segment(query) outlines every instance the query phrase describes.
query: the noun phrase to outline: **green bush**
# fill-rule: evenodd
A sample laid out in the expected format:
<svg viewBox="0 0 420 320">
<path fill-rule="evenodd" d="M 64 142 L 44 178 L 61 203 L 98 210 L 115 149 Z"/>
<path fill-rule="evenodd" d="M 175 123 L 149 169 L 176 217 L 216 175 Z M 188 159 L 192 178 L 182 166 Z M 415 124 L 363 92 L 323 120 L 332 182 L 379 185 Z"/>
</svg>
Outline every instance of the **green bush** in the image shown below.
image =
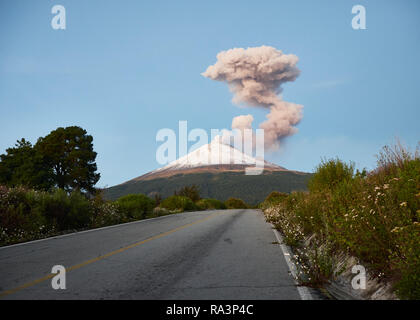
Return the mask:
<svg viewBox="0 0 420 320">
<path fill-rule="evenodd" d="M 94 211 L 93 203 L 79 192 L 76 191 L 69 194 L 63 190 L 57 189 L 50 192 L 36 191 L 20 187 L 8 188 L 0 185 L 0 244 L 6 244 L 42 238 L 65 230 L 80 229 L 91 227 Z"/>
<path fill-rule="evenodd" d="M 89 200 L 79 192 L 73 192 L 69 195 L 63 190 L 57 189 L 50 193 L 31 190 L 20 188 L 11 188 L 6 191 L 0 201 L 1 221 L 1 226 L 9 230 L 15 230 L 19 229 L 28 230 L 34 230 L 43 226 L 49 225 L 60 230 L 83 228 L 90 224 L 91 208 Z"/>
<path fill-rule="evenodd" d="M 257 206 L 257 208 L 262 209 L 264 210 L 268 208 L 276 205 L 281 203 L 287 199 L 288 195 L 287 193 L 280 192 L 276 191 L 272 191 L 265 199 L 264 201 Z"/>
<path fill-rule="evenodd" d="M 308 186 L 310 191 L 324 190 L 330 190 L 334 189 L 337 185 L 345 181 L 352 179 L 354 175 L 354 163 L 350 163 L 348 164 L 338 159 L 330 159 L 328 160 L 322 160 L 321 164 L 316 168 L 315 173 L 308 182 Z"/>
<path fill-rule="evenodd" d="M 165 199 L 161 202 L 160 207 L 163 208 L 167 209 L 171 211 L 188 211 L 197 210 L 197 207 L 191 199 L 187 197 L 174 195 L 169 197 Z"/>
<path fill-rule="evenodd" d="M 199 209 L 203 210 L 226 209 L 226 205 L 223 202 L 216 199 L 201 199 L 196 203 Z"/>
<path fill-rule="evenodd" d="M 247 209 L 248 207 L 246 203 L 241 199 L 235 198 L 229 198 L 229 199 L 225 201 L 225 205 L 227 209 Z"/>
<path fill-rule="evenodd" d="M 42 196 L 41 192 L 29 190 L 20 187 L 11 189 L 1 186 L 0 187 L 0 224 L 4 237 L 10 238 L 14 238 L 19 234 L 26 239 L 26 231 L 33 233 L 41 233 L 45 231 L 47 220 L 40 210 L 34 210 L 32 209 L 38 205 L 40 196 Z"/>
<path fill-rule="evenodd" d="M 39 200 L 36 205 L 33 206 L 32 211 L 37 212 L 45 216 L 49 224 L 56 226 L 59 231 L 84 228 L 89 227 L 92 212 L 91 209 L 91 205 L 88 199 L 78 191 L 75 191 L 69 194 L 61 189 L 56 189 L 51 193 L 41 193 L 39 196 Z"/>
<path fill-rule="evenodd" d="M 269 203 L 273 203 L 273 204 L 282 202 L 284 200 L 288 197 L 288 194 L 286 193 L 275 191 L 273 191 L 268 195 L 264 201 L 268 202 Z"/>
<path fill-rule="evenodd" d="M 135 220 L 142 219 L 146 218 L 148 214 L 152 213 L 155 203 L 152 199 L 142 194 L 132 194 L 121 197 L 116 202 L 115 200 L 115 204 L 119 211 L 125 215 L 128 220 Z"/>
</svg>

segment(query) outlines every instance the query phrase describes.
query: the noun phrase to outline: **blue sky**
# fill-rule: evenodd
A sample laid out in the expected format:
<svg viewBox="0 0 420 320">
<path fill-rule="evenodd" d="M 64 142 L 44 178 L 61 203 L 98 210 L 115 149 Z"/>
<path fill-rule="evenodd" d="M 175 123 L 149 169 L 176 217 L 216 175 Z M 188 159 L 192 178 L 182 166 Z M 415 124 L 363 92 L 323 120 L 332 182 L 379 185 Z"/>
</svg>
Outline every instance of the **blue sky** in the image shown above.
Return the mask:
<svg viewBox="0 0 420 320">
<path fill-rule="evenodd" d="M 266 159 L 294 170 L 312 171 L 322 157 L 336 157 L 355 161 L 359 168 L 374 168 L 375 155 L 383 145 L 393 142 L 396 136 L 413 150 L 420 139 L 419 102 L 420 2 L 416 0 L 372 1 L 353 0 L 337 1 L 163 1 L 1 0 L 0 8 L 0 154 L 22 136 L 33 142 L 60 126 L 78 125 L 86 129 L 93 137 L 101 179 L 97 186 L 115 185 L 159 167 L 155 159 L 157 131 L 162 128 L 178 128 L 178 120 L 188 120 L 189 128 L 230 128 L 232 118 L 238 115 L 252 113 L 255 119 L 254 126 L 264 120 L 266 112 L 252 108 L 239 108 L 231 103 L 232 96 L 225 84 L 202 77 L 200 73 L 216 61 L 217 52 L 231 48 L 267 45 L 298 56 L 301 73 L 297 80 L 284 86 L 283 96 L 284 100 L 304 105 L 304 115 L 297 134 L 288 138 L 281 152 L 266 154 Z M 50 23 L 52 18 L 51 9 L 56 3 L 66 7 L 67 30 L 52 30 Z M 367 14 L 367 30 L 351 29 L 352 5 L 364 4 Z"/>
</svg>

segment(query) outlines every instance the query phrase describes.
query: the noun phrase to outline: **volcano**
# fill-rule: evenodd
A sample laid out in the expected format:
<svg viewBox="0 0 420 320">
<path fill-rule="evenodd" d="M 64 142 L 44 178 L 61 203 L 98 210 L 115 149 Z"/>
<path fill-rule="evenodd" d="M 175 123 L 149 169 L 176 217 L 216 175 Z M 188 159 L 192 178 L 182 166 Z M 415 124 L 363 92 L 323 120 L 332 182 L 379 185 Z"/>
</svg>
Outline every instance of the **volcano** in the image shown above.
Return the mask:
<svg viewBox="0 0 420 320">
<path fill-rule="evenodd" d="M 228 144 L 222 143 L 218 135 L 211 143 L 204 145 L 199 148 L 161 168 L 155 170 L 134 179 L 132 181 L 150 180 L 158 178 L 169 177 L 181 173 L 185 174 L 189 173 L 210 172 L 244 172 L 248 169 L 252 170 L 258 166 L 270 171 L 287 171 L 287 169 L 267 161 L 257 159 L 242 152 Z"/>
<path fill-rule="evenodd" d="M 114 200 L 124 195 L 136 193 L 141 193 L 151 196 L 159 194 L 164 198 L 173 194 L 177 190 L 185 186 L 195 184 L 200 188 L 202 198 L 213 198 L 223 201 L 230 197 L 240 198 L 250 204 L 255 204 L 262 201 L 272 191 L 290 192 L 297 190 L 305 190 L 310 174 L 302 172 L 288 170 L 281 166 L 250 156 L 231 146 L 222 142 L 217 136 L 211 143 L 202 146 L 165 166 L 105 190 L 104 194 L 106 198 Z M 251 171 L 257 167 L 264 168 L 263 172 L 258 175 L 244 173 Z"/>
</svg>

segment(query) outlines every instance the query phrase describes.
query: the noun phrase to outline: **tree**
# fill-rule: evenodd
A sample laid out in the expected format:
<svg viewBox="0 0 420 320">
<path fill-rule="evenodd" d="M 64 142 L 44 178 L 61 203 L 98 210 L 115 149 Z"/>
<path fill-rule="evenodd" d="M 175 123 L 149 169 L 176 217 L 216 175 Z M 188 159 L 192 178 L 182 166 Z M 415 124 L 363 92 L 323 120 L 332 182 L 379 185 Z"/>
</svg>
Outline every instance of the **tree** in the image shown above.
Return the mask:
<svg viewBox="0 0 420 320">
<path fill-rule="evenodd" d="M 12 187 L 21 185 L 38 189 L 49 189 L 53 184 L 52 178 L 50 174 L 50 170 L 45 166 L 42 156 L 36 152 L 31 143 L 23 138 L 18 140 L 14 147 L 6 149 L 6 154 L 0 155 L 0 183 Z"/>
<path fill-rule="evenodd" d="M 45 164 L 51 171 L 51 175 L 55 185 L 59 188 L 69 191 L 76 190 L 94 192 L 94 186 L 100 178 L 100 174 L 96 173 L 97 167 L 95 161 L 97 153 L 93 151 L 93 136 L 87 135 L 87 131 L 77 126 L 62 128 L 58 128 L 43 138 L 39 138 L 34 148 L 41 156 Z"/>
</svg>

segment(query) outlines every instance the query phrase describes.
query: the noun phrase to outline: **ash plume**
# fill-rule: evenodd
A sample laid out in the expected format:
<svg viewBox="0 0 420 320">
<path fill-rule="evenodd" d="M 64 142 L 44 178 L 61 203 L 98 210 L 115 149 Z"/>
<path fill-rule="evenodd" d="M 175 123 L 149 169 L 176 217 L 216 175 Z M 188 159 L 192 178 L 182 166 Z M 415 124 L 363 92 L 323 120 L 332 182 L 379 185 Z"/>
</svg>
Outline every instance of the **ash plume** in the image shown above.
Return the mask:
<svg viewBox="0 0 420 320">
<path fill-rule="evenodd" d="M 297 132 L 296 126 L 302 118 L 302 105 L 283 101 L 280 95 L 282 91 L 282 84 L 293 81 L 299 76 L 300 70 L 296 67 L 298 56 L 291 54 L 285 54 L 281 51 L 269 46 L 246 48 L 236 48 L 218 53 L 216 63 L 208 67 L 202 75 L 213 80 L 226 82 L 233 94 L 233 103 L 240 105 L 244 104 L 250 106 L 268 109 L 267 120 L 260 124 L 260 128 L 264 129 L 266 147 L 270 149 L 278 149 L 282 139 Z M 248 116 L 234 117 L 232 125 L 239 129 L 250 128 L 253 118 Z"/>
<path fill-rule="evenodd" d="M 232 123 L 232 129 L 240 129 L 238 130 L 251 129 L 252 127 L 252 123 L 254 119 L 252 115 L 248 114 L 249 115 L 241 115 L 233 118 Z"/>
</svg>

